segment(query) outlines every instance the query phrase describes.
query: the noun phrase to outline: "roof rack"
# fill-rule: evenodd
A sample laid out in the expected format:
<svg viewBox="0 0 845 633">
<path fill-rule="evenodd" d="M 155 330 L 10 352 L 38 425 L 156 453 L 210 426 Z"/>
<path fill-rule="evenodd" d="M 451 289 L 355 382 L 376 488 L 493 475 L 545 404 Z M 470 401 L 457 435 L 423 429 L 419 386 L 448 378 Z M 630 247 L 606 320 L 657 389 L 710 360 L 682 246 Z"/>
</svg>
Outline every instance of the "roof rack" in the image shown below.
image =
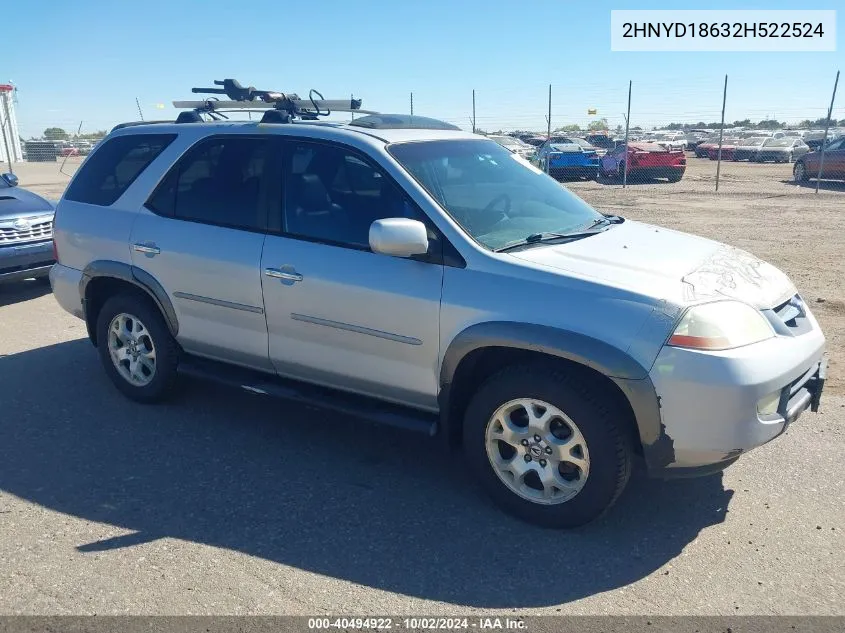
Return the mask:
<svg viewBox="0 0 845 633">
<path fill-rule="evenodd" d="M 201 101 L 174 101 L 173 106 L 178 109 L 189 109 L 193 112 L 182 112 L 177 118 L 177 123 L 199 122 L 203 121 L 202 115 L 206 115 L 213 119 L 228 118 L 222 111 L 237 112 L 265 110 L 261 123 L 289 123 L 295 118 L 306 120 L 316 120 L 320 117 L 329 115 L 332 111 L 343 112 L 359 112 L 365 114 L 378 114 L 372 111 L 361 110 L 361 100 L 352 98 L 346 99 L 326 100 L 317 90 L 311 89 L 307 99 L 302 99 L 295 93 L 284 93 L 276 91 L 259 90 L 251 86 L 243 87 L 236 79 L 214 80 L 215 85 L 223 88 L 193 88 L 191 92 L 202 94 L 226 95 L 229 100 L 221 100 L 216 97 L 210 97 Z"/>
</svg>

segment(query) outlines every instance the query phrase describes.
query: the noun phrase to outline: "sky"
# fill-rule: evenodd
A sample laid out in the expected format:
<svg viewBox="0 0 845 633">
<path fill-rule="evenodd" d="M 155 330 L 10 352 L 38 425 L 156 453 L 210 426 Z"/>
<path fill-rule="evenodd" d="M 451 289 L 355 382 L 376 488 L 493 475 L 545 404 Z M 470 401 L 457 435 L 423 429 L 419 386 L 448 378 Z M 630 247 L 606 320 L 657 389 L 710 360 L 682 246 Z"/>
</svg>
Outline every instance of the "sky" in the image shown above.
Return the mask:
<svg viewBox="0 0 845 633">
<path fill-rule="evenodd" d="M 470 127 L 473 88 L 476 92 L 476 119 L 479 129 L 545 129 L 549 83 L 552 87 L 552 127 L 592 121 L 586 110 L 593 108 L 613 126 L 624 122 L 629 80 L 632 84 L 631 125 L 650 127 L 674 121 L 719 121 L 724 74 L 729 74 L 725 121 L 773 117 L 789 123 L 826 116 L 837 69 L 845 70 L 844 11 L 837 13 L 838 51 L 820 53 L 676 53 L 610 52 L 610 9 L 678 9 L 678 1 L 472 0 L 323 0 L 319 2 L 268 0 L 227 1 L 141 0 L 132 3 L 115 0 L 25 0 L 4 8 L 0 82 L 9 81 L 17 85 L 17 114 L 22 137 L 38 136 L 49 126 L 90 132 L 139 118 L 137 99 L 145 119 L 171 119 L 176 115 L 170 101 L 192 98 L 192 86 L 211 86 L 214 79 L 237 78 L 245 85 L 306 95 L 314 87 L 327 98 L 362 97 L 363 107 L 384 112 L 409 112 L 412 92 L 415 112 Z M 801 3 L 778 1 L 686 1 L 684 9 L 836 9 L 842 0 Z M 845 119 L 845 86 L 840 86 L 834 118 Z"/>
</svg>

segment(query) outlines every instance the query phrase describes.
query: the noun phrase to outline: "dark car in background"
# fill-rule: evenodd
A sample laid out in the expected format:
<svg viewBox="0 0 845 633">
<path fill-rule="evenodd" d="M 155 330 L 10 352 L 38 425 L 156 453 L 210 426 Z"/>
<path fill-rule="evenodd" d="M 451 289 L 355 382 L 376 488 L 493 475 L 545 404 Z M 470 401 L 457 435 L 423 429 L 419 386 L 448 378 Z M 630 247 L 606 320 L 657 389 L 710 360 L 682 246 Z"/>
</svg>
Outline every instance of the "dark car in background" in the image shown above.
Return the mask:
<svg viewBox="0 0 845 633">
<path fill-rule="evenodd" d="M 805 182 L 812 178 L 840 179 L 845 181 L 845 137 L 841 137 L 826 145 L 824 159 L 824 166 L 821 165 L 821 151 L 814 151 L 797 158 L 793 170 L 793 174 L 795 182 Z"/>
<path fill-rule="evenodd" d="M 19 187 L 17 177 L 10 173 L 0 175 L 0 284 L 30 278 L 46 278 L 55 260 L 52 242 L 52 234 L 54 214 L 54 204 L 38 195 Z"/>
<path fill-rule="evenodd" d="M 737 161 L 745 160 L 750 161 L 756 160 L 757 155 L 760 149 L 766 140 L 771 137 L 760 136 L 758 137 L 750 137 L 741 139 L 737 141 L 732 154 L 732 160 Z"/>
<path fill-rule="evenodd" d="M 584 139 L 592 145 L 605 153 L 615 148 L 617 144 L 616 140 L 606 134 L 587 134 Z"/>
</svg>

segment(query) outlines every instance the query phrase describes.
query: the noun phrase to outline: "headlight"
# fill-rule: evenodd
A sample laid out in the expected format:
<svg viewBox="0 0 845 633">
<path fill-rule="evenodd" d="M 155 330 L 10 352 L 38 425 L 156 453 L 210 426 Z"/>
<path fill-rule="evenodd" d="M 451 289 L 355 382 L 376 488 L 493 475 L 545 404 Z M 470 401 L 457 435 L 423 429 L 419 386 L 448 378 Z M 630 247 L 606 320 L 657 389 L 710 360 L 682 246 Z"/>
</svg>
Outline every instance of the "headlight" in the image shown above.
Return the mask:
<svg viewBox="0 0 845 633">
<path fill-rule="evenodd" d="M 774 336 L 774 331 L 768 321 L 759 311 L 748 305 L 737 301 L 718 301 L 692 307 L 687 310 L 667 343 L 672 346 L 703 350 L 722 350 L 735 348 L 758 342 Z"/>
</svg>

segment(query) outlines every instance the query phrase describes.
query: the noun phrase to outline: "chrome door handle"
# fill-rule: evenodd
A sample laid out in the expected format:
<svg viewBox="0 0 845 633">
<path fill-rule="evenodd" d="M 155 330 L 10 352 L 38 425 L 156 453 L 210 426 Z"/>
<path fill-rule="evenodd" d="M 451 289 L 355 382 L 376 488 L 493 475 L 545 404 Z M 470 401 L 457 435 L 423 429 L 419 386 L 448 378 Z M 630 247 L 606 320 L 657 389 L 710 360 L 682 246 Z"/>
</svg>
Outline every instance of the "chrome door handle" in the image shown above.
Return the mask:
<svg viewBox="0 0 845 633">
<path fill-rule="evenodd" d="M 133 244 L 133 250 L 140 253 L 148 254 L 153 255 L 160 254 L 160 250 L 157 246 L 148 244 L 138 243 Z"/>
<path fill-rule="evenodd" d="M 273 268 L 265 268 L 264 273 L 266 276 L 291 281 L 298 282 L 303 280 L 303 276 L 298 273 L 285 271 Z"/>
</svg>

